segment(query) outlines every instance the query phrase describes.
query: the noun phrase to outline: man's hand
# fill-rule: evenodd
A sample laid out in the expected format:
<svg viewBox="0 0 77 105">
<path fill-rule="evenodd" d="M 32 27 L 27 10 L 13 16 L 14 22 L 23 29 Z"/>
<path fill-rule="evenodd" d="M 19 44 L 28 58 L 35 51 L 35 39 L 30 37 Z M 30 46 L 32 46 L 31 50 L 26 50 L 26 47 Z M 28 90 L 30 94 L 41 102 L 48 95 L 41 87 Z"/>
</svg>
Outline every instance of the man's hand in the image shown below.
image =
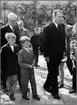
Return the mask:
<svg viewBox="0 0 77 105">
<path fill-rule="evenodd" d="M 49 57 L 45 57 L 45 61 L 49 63 L 50 59 L 49 61 Z"/>
<path fill-rule="evenodd" d="M 35 67 L 33 65 L 29 65 L 29 68 L 32 69 Z"/>
</svg>

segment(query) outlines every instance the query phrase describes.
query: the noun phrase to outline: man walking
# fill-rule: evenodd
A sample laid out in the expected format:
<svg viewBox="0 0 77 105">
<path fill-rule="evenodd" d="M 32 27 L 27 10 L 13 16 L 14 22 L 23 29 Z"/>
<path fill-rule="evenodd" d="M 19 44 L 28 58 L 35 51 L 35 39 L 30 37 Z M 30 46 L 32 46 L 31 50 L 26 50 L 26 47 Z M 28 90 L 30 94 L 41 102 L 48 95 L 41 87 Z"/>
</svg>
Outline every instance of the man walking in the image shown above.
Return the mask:
<svg viewBox="0 0 77 105">
<path fill-rule="evenodd" d="M 47 79 L 44 85 L 44 89 L 46 89 L 50 91 L 51 91 L 53 97 L 56 99 L 60 100 L 60 98 L 58 88 L 58 80 L 57 78 L 59 70 L 58 69 L 61 61 L 63 57 L 63 54 L 65 50 L 65 27 L 61 27 L 60 24 L 61 18 L 62 20 L 63 15 L 62 11 L 59 9 L 55 9 L 57 10 L 54 10 L 52 15 L 53 17 L 53 22 L 49 24 L 49 25 L 44 28 L 45 39 L 44 48 L 44 56 L 47 63 L 48 68 L 48 72 Z"/>
</svg>

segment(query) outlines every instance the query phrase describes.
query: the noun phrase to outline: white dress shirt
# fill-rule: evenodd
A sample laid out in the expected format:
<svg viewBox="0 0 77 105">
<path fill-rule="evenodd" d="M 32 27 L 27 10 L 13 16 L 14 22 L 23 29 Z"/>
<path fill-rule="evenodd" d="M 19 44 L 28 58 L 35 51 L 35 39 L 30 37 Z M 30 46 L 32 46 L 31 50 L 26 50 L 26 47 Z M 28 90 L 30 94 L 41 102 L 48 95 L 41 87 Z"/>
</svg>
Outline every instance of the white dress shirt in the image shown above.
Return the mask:
<svg viewBox="0 0 77 105">
<path fill-rule="evenodd" d="M 58 29 L 58 24 L 54 21 L 53 22 Z"/>
<path fill-rule="evenodd" d="M 11 48 L 14 53 L 14 46 L 12 45 L 13 46 L 10 45 Z"/>
</svg>

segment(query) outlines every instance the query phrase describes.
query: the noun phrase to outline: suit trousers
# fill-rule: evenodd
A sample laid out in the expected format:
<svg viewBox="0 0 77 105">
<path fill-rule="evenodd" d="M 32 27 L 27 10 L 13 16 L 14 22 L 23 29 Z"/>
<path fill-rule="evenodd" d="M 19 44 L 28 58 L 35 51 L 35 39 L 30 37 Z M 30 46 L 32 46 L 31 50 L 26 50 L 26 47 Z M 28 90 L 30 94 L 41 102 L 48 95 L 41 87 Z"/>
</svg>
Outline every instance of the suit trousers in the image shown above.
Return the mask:
<svg viewBox="0 0 77 105">
<path fill-rule="evenodd" d="M 8 91 L 9 96 L 10 94 L 14 93 L 17 82 L 17 75 L 12 75 L 8 77 L 7 76 L 6 84 Z"/>
<path fill-rule="evenodd" d="M 52 94 L 58 94 L 58 78 L 57 77 L 59 73 L 59 66 L 61 62 L 61 59 L 55 60 L 51 59 L 49 63 L 47 63 L 48 69 L 48 73 L 46 81 L 44 85 L 45 87 L 50 88 L 51 88 L 52 92 Z"/>
<path fill-rule="evenodd" d="M 72 83 L 72 87 L 76 92 L 76 68 L 74 68 L 73 73 Z"/>
<path fill-rule="evenodd" d="M 34 44 L 33 49 L 35 60 L 35 65 L 37 65 L 38 61 L 38 46 L 35 46 Z"/>
<path fill-rule="evenodd" d="M 19 70 L 18 75 L 18 81 L 20 89 L 21 89 L 21 74 Z"/>
<path fill-rule="evenodd" d="M 27 96 L 28 88 L 28 84 L 30 80 L 30 82 L 33 96 L 37 95 L 36 83 L 34 73 L 34 69 L 27 69 L 26 68 L 25 73 L 21 71 L 21 84 L 22 92 L 22 96 Z"/>
</svg>

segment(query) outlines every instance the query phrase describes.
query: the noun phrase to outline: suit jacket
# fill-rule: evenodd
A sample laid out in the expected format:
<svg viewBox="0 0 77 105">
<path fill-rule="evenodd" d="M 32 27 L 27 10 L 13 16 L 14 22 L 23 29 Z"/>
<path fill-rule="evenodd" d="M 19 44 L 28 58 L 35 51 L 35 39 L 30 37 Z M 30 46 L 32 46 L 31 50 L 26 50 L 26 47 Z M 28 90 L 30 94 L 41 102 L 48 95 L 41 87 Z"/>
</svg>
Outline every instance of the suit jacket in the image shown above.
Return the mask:
<svg viewBox="0 0 77 105">
<path fill-rule="evenodd" d="M 1 50 L 1 68 L 2 72 L 6 75 L 7 78 L 9 76 L 18 74 L 19 67 L 18 62 L 17 54 L 19 50 L 18 44 L 17 46 L 15 43 L 14 48 L 14 53 L 12 50 L 9 44 L 7 44 L 3 46 Z"/>
<path fill-rule="evenodd" d="M 58 58 L 62 55 L 65 50 L 65 30 L 64 26 L 59 26 L 59 28 L 57 28 L 53 22 L 51 23 L 47 26 L 44 28 L 45 33 L 44 31 L 45 36 L 44 34 L 45 38 L 44 47 L 44 56 L 47 57 L 51 57 L 52 59 L 56 58 L 57 59 Z"/>
<path fill-rule="evenodd" d="M 1 28 L 1 47 L 7 43 L 7 42 L 5 38 L 5 34 L 8 32 L 13 32 L 16 36 L 16 44 L 18 44 L 19 48 L 21 48 L 19 40 L 20 38 L 19 33 L 19 29 L 17 25 L 14 27 L 14 33 L 13 31 L 10 27 L 9 24 L 7 24 Z"/>
<path fill-rule="evenodd" d="M 32 46 L 40 47 L 41 42 L 41 38 L 40 34 L 38 35 L 34 34 L 31 38 L 31 42 Z"/>
<path fill-rule="evenodd" d="M 21 68 L 21 73 L 29 72 L 29 68 L 30 70 L 29 65 L 29 64 L 32 65 L 33 63 L 34 57 L 32 48 L 28 50 L 30 51 L 29 52 L 25 51 L 27 50 L 23 48 L 19 51 L 18 58 L 18 62 Z"/>
</svg>

